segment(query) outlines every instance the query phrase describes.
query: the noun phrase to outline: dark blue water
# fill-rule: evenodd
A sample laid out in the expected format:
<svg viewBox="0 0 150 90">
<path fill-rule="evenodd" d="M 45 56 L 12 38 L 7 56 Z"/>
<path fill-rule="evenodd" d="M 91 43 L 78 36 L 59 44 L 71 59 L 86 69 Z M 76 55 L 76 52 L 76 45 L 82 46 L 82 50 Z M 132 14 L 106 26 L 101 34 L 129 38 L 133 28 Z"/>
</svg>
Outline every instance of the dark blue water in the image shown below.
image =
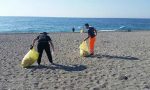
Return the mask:
<svg viewBox="0 0 150 90">
<path fill-rule="evenodd" d="M 13 33 L 17 32 L 21 33 L 28 32 L 44 32 L 42 31 L 51 32 L 70 32 L 72 31 L 72 27 L 75 27 L 76 31 L 80 31 L 84 26 L 85 23 L 88 23 L 93 26 L 98 30 L 104 31 L 121 30 L 127 29 L 136 30 L 150 30 L 150 19 L 137 19 L 117 18 L 119 19 L 115 18 L 61 18 L 43 17 L 0 17 L 0 32 L 6 32 Z"/>
</svg>

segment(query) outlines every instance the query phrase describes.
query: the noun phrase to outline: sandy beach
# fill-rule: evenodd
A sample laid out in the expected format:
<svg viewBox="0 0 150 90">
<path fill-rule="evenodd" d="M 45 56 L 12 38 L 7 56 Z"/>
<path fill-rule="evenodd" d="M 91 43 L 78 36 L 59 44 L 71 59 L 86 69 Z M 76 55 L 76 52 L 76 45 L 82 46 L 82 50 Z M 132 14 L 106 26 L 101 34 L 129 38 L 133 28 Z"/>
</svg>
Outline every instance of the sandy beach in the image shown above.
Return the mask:
<svg viewBox="0 0 150 90">
<path fill-rule="evenodd" d="M 97 38 L 95 49 L 95 55 L 91 57 L 80 57 L 79 52 L 79 46 L 83 38 L 87 36 L 87 34 L 73 33 L 51 33 L 49 34 L 53 41 L 55 48 L 55 52 L 53 56 L 53 60 L 56 65 L 51 65 L 44 51 L 42 61 L 42 66 L 38 67 L 36 63 L 30 67 L 25 69 L 20 66 L 21 61 L 25 54 L 29 51 L 30 45 L 32 41 L 38 34 L 0 34 L 0 67 L 1 65 L 0 72 L 0 86 L 1 90 L 150 90 L 150 32 L 99 32 Z"/>
</svg>

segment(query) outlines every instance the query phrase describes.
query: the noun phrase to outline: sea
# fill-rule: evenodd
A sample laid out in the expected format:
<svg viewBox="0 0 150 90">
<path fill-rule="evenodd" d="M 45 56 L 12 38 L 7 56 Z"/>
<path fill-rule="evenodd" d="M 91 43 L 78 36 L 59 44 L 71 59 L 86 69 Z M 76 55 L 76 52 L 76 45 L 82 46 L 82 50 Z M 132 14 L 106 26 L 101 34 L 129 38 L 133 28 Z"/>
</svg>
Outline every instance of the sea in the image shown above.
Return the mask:
<svg viewBox="0 0 150 90">
<path fill-rule="evenodd" d="M 80 32 L 80 30 L 86 30 L 84 26 L 85 23 L 87 23 L 92 26 L 96 28 L 96 30 L 101 31 L 122 31 L 126 30 L 137 31 L 147 30 L 150 31 L 150 19 L 129 18 L 73 18 L 55 17 L 29 17 L 5 16 L 0 16 L 0 33 L 32 33 L 49 32 L 72 32 L 72 28 L 74 27 L 75 28 L 75 32 Z"/>
</svg>

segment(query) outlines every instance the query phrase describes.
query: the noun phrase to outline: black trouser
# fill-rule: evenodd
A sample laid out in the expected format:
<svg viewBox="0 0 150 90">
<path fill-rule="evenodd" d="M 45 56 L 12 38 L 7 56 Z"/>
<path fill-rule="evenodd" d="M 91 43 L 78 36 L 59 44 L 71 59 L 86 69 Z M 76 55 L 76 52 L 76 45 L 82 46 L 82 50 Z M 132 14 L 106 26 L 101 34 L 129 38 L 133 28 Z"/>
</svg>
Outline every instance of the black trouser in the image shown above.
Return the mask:
<svg viewBox="0 0 150 90">
<path fill-rule="evenodd" d="M 37 49 L 39 53 L 39 57 L 37 61 L 37 62 L 40 66 L 41 61 L 41 57 L 42 57 L 43 50 L 45 50 L 48 57 L 50 63 L 53 63 L 52 58 L 52 57 L 50 49 L 50 45 L 47 43 L 38 43 L 37 48 Z"/>
</svg>

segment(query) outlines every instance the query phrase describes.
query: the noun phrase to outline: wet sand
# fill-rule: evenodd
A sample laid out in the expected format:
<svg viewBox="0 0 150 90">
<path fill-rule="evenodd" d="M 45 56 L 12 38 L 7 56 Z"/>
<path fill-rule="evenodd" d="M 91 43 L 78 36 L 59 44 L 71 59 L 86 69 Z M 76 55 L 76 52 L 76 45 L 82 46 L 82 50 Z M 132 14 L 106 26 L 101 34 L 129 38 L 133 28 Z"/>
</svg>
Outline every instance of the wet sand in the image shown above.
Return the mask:
<svg viewBox="0 0 150 90">
<path fill-rule="evenodd" d="M 82 41 L 83 37 L 87 37 L 87 34 L 73 33 L 53 33 L 49 34 L 51 37 L 55 46 L 55 53 L 53 57 L 53 62 L 54 60 L 55 65 L 51 65 L 48 60 L 45 52 L 43 53 L 42 62 L 41 61 L 42 66 L 38 67 L 36 63 L 30 67 L 25 69 L 20 66 L 21 61 L 24 56 L 29 50 L 30 45 L 32 41 L 38 34 L 0 34 L 0 67 L 1 65 L 0 72 L 0 86 L 1 90 L 149 90 L 150 88 L 150 32 L 99 32 L 97 38 L 95 49 L 95 55 L 91 57 L 80 57 L 79 52 L 79 46 Z"/>
</svg>

